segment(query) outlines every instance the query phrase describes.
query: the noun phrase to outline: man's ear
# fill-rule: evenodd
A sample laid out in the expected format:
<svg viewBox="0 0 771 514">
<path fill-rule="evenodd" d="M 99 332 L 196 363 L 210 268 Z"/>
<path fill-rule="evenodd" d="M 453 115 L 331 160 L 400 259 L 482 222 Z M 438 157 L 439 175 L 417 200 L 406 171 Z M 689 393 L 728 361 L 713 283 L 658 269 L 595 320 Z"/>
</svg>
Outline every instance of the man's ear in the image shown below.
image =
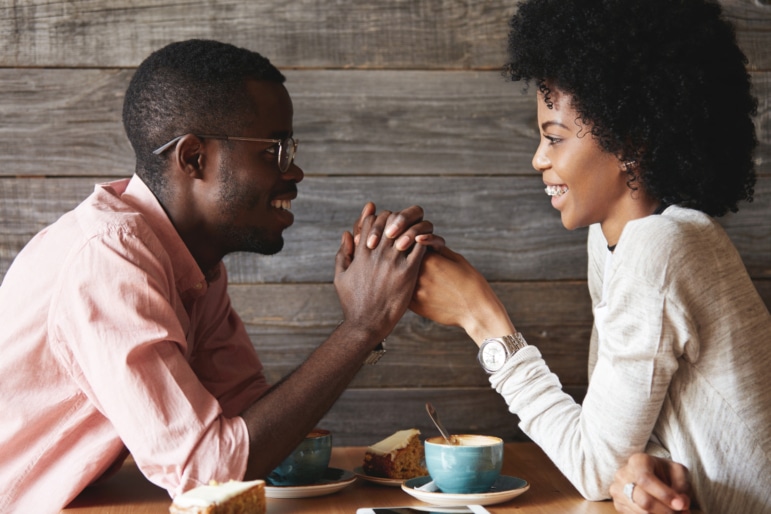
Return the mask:
<svg viewBox="0 0 771 514">
<path fill-rule="evenodd" d="M 191 178 L 202 178 L 207 156 L 205 143 L 194 134 L 187 134 L 181 138 L 175 146 L 172 158 L 175 169 L 176 168 Z"/>
</svg>

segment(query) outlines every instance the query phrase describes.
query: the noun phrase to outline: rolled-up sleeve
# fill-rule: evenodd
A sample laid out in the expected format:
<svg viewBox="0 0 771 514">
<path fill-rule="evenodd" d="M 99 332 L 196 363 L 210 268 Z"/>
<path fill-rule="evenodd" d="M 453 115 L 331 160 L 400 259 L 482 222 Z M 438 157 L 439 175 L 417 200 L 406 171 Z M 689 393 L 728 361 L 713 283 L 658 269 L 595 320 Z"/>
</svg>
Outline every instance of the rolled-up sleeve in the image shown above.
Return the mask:
<svg viewBox="0 0 771 514">
<path fill-rule="evenodd" d="M 195 344 L 190 362 L 197 376 L 205 386 L 219 401 L 225 415 L 231 417 L 239 414 L 266 392 L 269 386 L 262 372 L 263 367 L 240 317 L 232 307 L 227 291 L 227 280 L 225 266 L 221 264 L 217 279 L 209 283 L 206 295 L 198 301 L 193 317 L 197 321 L 195 331 Z"/>
</svg>

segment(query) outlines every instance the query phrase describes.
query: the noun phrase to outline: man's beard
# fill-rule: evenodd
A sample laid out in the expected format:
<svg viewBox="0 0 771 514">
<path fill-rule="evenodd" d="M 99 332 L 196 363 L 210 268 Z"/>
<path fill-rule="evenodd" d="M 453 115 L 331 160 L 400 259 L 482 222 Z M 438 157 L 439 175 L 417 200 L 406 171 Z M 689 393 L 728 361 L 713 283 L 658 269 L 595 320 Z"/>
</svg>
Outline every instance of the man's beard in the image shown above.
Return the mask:
<svg viewBox="0 0 771 514">
<path fill-rule="evenodd" d="M 220 228 L 224 239 L 228 242 L 229 252 L 247 252 L 256 253 L 264 255 L 274 255 L 282 250 L 284 243 L 283 237 L 279 236 L 277 240 L 275 238 L 272 240 L 264 236 L 263 231 L 256 229 L 236 228 L 231 225 L 227 225 Z"/>
<path fill-rule="evenodd" d="M 249 252 L 267 255 L 272 255 L 281 251 L 285 243 L 280 233 L 277 238 L 269 235 L 266 230 L 254 227 L 239 227 L 232 223 L 225 223 L 219 228 L 221 239 L 225 241 L 230 252 Z M 220 210 L 226 219 L 237 220 L 239 212 L 249 212 L 256 206 L 258 200 L 245 193 L 246 188 L 240 188 L 234 179 L 227 157 L 220 168 Z"/>
</svg>

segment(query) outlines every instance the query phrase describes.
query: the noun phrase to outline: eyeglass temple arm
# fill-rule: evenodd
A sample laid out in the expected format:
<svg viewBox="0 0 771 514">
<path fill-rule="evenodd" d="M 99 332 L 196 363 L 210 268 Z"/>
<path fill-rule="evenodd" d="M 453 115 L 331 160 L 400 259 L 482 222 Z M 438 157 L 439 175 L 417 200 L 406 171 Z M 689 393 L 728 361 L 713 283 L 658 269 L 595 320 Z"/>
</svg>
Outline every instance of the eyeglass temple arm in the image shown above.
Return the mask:
<svg viewBox="0 0 771 514">
<path fill-rule="evenodd" d="M 155 155 L 160 155 L 173 146 L 184 136 L 178 136 L 176 137 L 152 152 Z"/>
<path fill-rule="evenodd" d="M 188 134 L 184 134 L 179 136 L 178 136 L 168 142 L 157 149 L 153 151 L 153 154 L 160 155 L 173 146 L 181 139 Z M 239 138 L 230 137 L 226 136 L 212 135 L 195 134 L 196 137 L 203 139 L 216 139 L 220 140 L 239 139 Z"/>
<path fill-rule="evenodd" d="M 283 141 L 279 139 L 265 139 L 233 136 L 211 135 L 196 134 L 196 137 L 204 139 L 231 140 L 256 141 L 278 143 Z M 155 155 L 160 155 L 173 146 L 182 138 L 187 134 L 178 136 L 173 139 L 152 152 Z"/>
</svg>

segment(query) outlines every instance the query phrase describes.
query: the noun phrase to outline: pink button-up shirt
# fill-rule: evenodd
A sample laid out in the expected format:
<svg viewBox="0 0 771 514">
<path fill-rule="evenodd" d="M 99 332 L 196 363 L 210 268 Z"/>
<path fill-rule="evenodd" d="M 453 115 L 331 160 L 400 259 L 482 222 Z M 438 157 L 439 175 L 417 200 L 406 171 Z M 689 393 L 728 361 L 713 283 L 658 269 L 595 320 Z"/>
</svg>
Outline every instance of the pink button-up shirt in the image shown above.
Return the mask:
<svg viewBox="0 0 771 514">
<path fill-rule="evenodd" d="M 261 365 L 242 322 L 230 305 L 224 266 L 220 264 L 214 278 L 204 276 L 153 194 L 137 176 L 97 187 L 88 199 L 35 236 L 16 258 L 0 286 L 0 484 L 0 512 L 40 513 L 57 512 L 130 451 L 145 476 L 174 495 L 209 480 L 243 479 L 248 455 L 248 433 L 240 413 L 268 389 Z"/>
</svg>

